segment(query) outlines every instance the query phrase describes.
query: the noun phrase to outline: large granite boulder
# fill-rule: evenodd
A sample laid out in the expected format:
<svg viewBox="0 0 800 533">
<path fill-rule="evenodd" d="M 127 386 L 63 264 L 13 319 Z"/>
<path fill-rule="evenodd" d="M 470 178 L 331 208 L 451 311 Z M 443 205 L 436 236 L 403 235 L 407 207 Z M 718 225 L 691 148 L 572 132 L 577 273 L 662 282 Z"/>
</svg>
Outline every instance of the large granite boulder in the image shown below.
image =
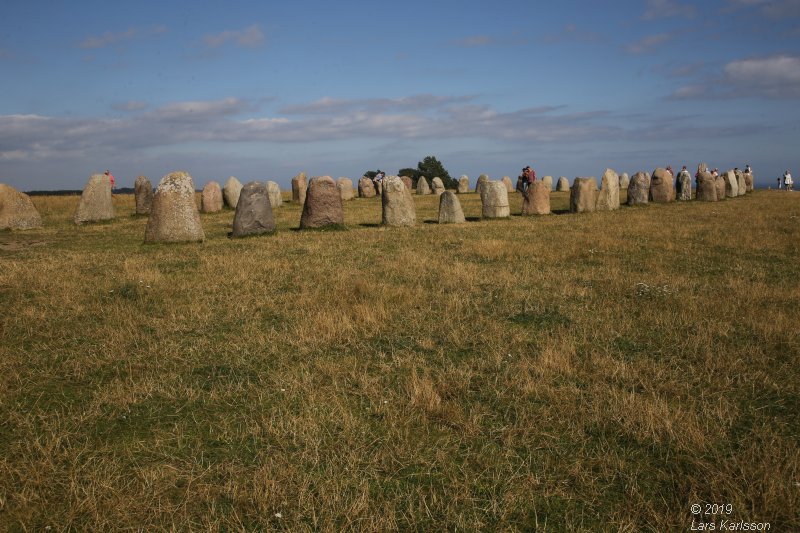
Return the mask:
<svg viewBox="0 0 800 533">
<path fill-rule="evenodd" d="M 576 213 L 585 212 L 592 212 L 596 210 L 598 190 L 596 178 L 592 177 L 576 177 L 573 183 L 570 194 L 570 212 Z"/>
<path fill-rule="evenodd" d="M 213 213 L 221 211 L 223 207 L 223 194 L 220 185 L 214 181 L 209 181 L 204 187 L 201 194 L 201 205 L 200 210 L 204 213 Z"/>
<path fill-rule="evenodd" d="M 146 228 L 144 243 L 160 243 L 193 242 L 203 241 L 205 237 L 195 199 L 195 188 L 192 178 L 188 173 L 179 171 L 167 175 L 163 177 L 155 193 L 151 211 Z"/>
<path fill-rule="evenodd" d="M 601 187 L 597 197 L 596 209 L 599 211 L 604 210 L 614 210 L 619 209 L 620 205 L 619 192 L 619 177 L 615 171 L 607 168 L 604 173 L 601 179 Z"/>
<path fill-rule="evenodd" d="M 724 175 L 720 174 L 714 176 L 716 189 L 717 189 L 717 200 L 721 201 L 726 199 L 726 180 Z M 737 186 L 738 188 L 738 181 Z"/>
<path fill-rule="evenodd" d="M 336 184 L 340 194 L 342 201 L 352 200 L 355 196 L 354 188 L 352 180 L 346 177 L 340 177 L 336 180 Z"/>
<path fill-rule="evenodd" d="M 665 203 L 673 201 L 675 197 L 673 180 L 673 176 L 671 172 L 663 168 L 656 168 L 653 172 L 650 182 L 649 201 L 655 203 Z"/>
<path fill-rule="evenodd" d="M 292 201 L 304 205 L 308 186 L 307 179 L 305 172 L 301 172 L 291 179 L 292 194 Z"/>
<path fill-rule="evenodd" d="M 510 216 L 510 210 L 507 186 L 501 181 L 482 181 L 481 186 L 482 216 L 485 218 L 505 218 Z"/>
<path fill-rule="evenodd" d="M 680 171 L 676 180 L 676 199 L 682 201 L 687 201 L 692 199 L 692 188 L 691 177 L 688 171 Z"/>
<path fill-rule="evenodd" d="M 697 183 L 696 192 L 696 200 L 701 201 L 718 201 L 717 194 L 716 179 L 706 170 L 698 173 L 696 179 Z"/>
<path fill-rule="evenodd" d="M 432 179 L 431 186 L 434 194 L 441 195 L 445 191 L 445 187 L 440 177 L 435 177 Z"/>
<path fill-rule="evenodd" d="M 41 217 L 30 198 L 27 194 L 23 193 L 8 185 L 4 184 L 0 184 L 0 230 L 25 230 L 34 229 L 42 227 L 42 222 Z"/>
<path fill-rule="evenodd" d="M 358 191 L 359 197 L 366 198 L 371 198 L 376 196 L 376 192 L 374 184 L 372 180 L 365 176 L 359 180 L 358 185 Z"/>
<path fill-rule="evenodd" d="M 149 215 L 151 209 L 154 191 L 150 180 L 145 176 L 140 175 L 136 178 L 134 186 L 135 206 L 135 215 Z"/>
<path fill-rule="evenodd" d="M 231 237 L 235 238 L 274 232 L 276 228 L 269 192 L 265 184 L 258 182 L 249 182 L 242 188 L 235 212 Z"/>
<path fill-rule="evenodd" d="M 238 203 L 240 193 L 243 186 L 239 180 L 235 176 L 230 176 L 222 188 L 224 202 L 227 207 L 235 210 Z"/>
<path fill-rule="evenodd" d="M 724 180 L 725 186 L 725 194 L 726 198 L 733 198 L 738 196 L 739 191 L 739 187 L 737 178 L 733 170 L 729 170 L 722 174 Z"/>
<path fill-rule="evenodd" d="M 627 190 L 630 180 L 629 175 L 626 173 L 622 173 L 619 177 L 619 186 L 620 190 L 624 189 Z"/>
<path fill-rule="evenodd" d="M 426 176 L 419 176 L 417 182 L 417 188 L 416 190 L 418 195 L 424 195 L 431 194 L 431 190 L 429 185 L 425 177 Z"/>
<path fill-rule="evenodd" d="M 650 178 L 648 174 L 643 172 L 638 172 L 630 179 L 627 191 L 627 205 L 631 206 L 636 205 L 643 205 L 648 203 L 650 183 Z"/>
<path fill-rule="evenodd" d="M 342 200 L 335 182 L 330 176 L 313 177 L 309 183 L 306 193 L 305 201 L 300 223 L 300 229 L 320 228 L 327 226 L 344 224 L 344 218 Z"/>
<path fill-rule="evenodd" d="M 744 174 L 741 170 L 736 170 L 735 175 L 737 179 L 738 185 L 738 196 L 742 196 L 746 194 L 747 190 L 747 186 Z"/>
<path fill-rule="evenodd" d="M 569 181 L 567 178 L 562 176 L 558 179 L 556 187 L 556 191 L 559 192 L 564 192 L 570 190 L 570 186 Z"/>
<path fill-rule="evenodd" d="M 469 177 L 466 175 L 461 175 L 458 181 L 458 187 L 457 191 L 459 194 L 468 193 L 469 191 Z"/>
<path fill-rule="evenodd" d="M 509 176 L 503 176 L 501 181 L 506 187 L 508 193 L 512 193 L 515 191 L 515 187 L 513 182 L 512 181 Z"/>
<path fill-rule="evenodd" d="M 411 178 L 407 176 L 400 176 L 401 181 L 403 182 L 407 189 L 411 192 L 415 192 L 414 188 L 413 187 L 413 182 Z"/>
<path fill-rule="evenodd" d="M 79 225 L 84 223 L 110 220 L 115 217 L 115 210 L 113 204 L 111 184 L 107 175 L 103 174 L 95 174 L 90 177 L 82 193 L 79 204 L 73 217 L 74 223 Z"/>
<path fill-rule="evenodd" d="M 395 176 L 388 176 L 384 179 L 382 201 L 382 224 L 386 226 L 414 226 L 416 222 L 416 216 L 414 202 L 410 191 L 399 177 Z"/>
<path fill-rule="evenodd" d="M 445 191 L 440 197 L 440 202 L 439 206 L 438 219 L 439 224 L 448 224 L 453 223 L 457 224 L 466 222 L 466 220 L 457 195 L 451 191 Z"/>
<path fill-rule="evenodd" d="M 266 190 L 269 198 L 270 204 L 272 209 L 282 206 L 283 202 L 280 187 L 277 182 L 273 181 L 268 181 L 266 184 Z"/>
<path fill-rule="evenodd" d="M 541 180 L 546 186 L 550 190 L 552 191 L 553 187 L 553 177 L 551 176 L 544 176 Z"/>
<path fill-rule="evenodd" d="M 551 213 L 550 206 L 550 199 L 551 187 L 543 180 L 537 180 L 531 184 L 523 194 L 522 215 L 543 215 Z"/>
<path fill-rule="evenodd" d="M 476 184 L 475 192 L 479 194 L 479 195 L 482 194 L 483 184 L 489 181 L 489 177 L 485 174 L 481 174 L 478 178 Z"/>
</svg>

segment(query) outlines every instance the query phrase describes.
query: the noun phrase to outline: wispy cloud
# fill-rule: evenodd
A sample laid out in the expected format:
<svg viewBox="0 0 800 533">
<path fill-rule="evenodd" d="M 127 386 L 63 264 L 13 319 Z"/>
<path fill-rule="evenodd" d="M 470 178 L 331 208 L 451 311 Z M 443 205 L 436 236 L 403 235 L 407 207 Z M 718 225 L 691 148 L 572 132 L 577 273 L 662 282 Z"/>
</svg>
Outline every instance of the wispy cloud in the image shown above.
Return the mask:
<svg viewBox="0 0 800 533">
<path fill-rule="evenodd" d="M 726 12 L 735 11 L 746 9 L 754 9 L 763 16 L 770 19 L 780 19 L 794 17 L 800 17 L 800 1 L 796 0 L 727 0 Z"/>
<path fill-rule="evenodd" d="M 120 111 L 138 111 L 148 108 L 148 103 L 141 101 L 129 101 L 127 102 L 121 102 L 112 104 L 112 109 Z"/>
<path fill-rule="evenodd" d="M 421 94 L 407 97 L 391 99 L 386 98 L 368 99 L 337 99 L 325 97 L 310 103 L 287 106 L 280 109 L 280 113 L 287 115 L 309 115 L 332 114 L 359 111 L 374 113 L 385 112 L 420 111 L 438 108 L 448 105 L 467 102 L 476 98 L 470 95 L 462 96 L 441 96 L 429 94 Z"/>
<path fill-rule="evenodd" d="M 652 35 L 645 37 L 639 41 L 625 45 L 624 50 L 630 54 L 642 54 L 650 52 L 654 50 L 654 48 L 668 41 L 671 37 L 671 35 L 667 33 L 662 33 L 660 34 Z"/>
<path fill-rule="evenodd" d="M 107 31 L 100 35 L 92 36 L 88 37 L 78 44 L 78 47 L 84 49 L 97 49 L 106 47 L 111 45 L 136 39 L 136 38 L 156 35 L 166 32 L 166 26 L 154 26 L 146 28 L 130 28 L 124 31 L 112 32 L 114 31 Z"/>
<path fill-rule="evenodd" d="M 265 41 L 265 37 L 259 25 L 255 24 L 240 30 L 228 30 L 213 34 L 208 34 L 203 37 L 203 41 L 206 46 L 210 48 L 218 48 L 228 43 L 233 43 L 242 47 L 256 47 L 262 45 Z"/>
<path fill-rule="evenodd" d="M 647 0 L 646 5 L 646 10 L 641 18 L 650 21 L 665 18 L 678 17 L 691 18 L 696 15 L 696 9 L 694 5 L 680 3 L 674 0 Z"/>
</svg>

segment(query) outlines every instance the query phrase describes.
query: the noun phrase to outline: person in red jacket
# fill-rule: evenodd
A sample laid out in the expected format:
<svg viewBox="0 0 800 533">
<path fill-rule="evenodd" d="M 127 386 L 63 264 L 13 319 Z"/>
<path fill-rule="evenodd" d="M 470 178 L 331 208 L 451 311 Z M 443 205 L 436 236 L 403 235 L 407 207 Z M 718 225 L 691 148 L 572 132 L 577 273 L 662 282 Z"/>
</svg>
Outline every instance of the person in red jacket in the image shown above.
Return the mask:
<svg viewBox="0 0 800 533">
<path fill-rule="evenodd" d="M 523 192 L 527 191 L 530 186 L 534 183 L 536 179 L 536 175 L 534 170 L 529 166 L 527 166 L 522 169 L 522 174 L 520 177 L 524 189 Z"/>
<path fill-rule="evenodd" d="M 109 170 L 106 170 L 104 174 L 107 176 L 108 176 L 112 190 L 115 188 L 115 179 L 113 175 L 111 174 Z"/>
</svg>

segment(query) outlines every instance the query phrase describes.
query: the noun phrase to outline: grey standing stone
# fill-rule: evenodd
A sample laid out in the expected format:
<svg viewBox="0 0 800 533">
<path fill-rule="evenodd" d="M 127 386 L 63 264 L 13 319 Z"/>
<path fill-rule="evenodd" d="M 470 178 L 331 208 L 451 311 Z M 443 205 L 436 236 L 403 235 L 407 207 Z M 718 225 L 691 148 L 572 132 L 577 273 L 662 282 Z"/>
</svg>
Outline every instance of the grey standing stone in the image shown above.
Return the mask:
<svg viewBox="0 0 800 533">
<path fill-rule="evenodd" d="M 365 198 L 371 198 L 376 196 L 376 192 L 374 184 L 372 180 L 365 176 L 359 180 L 358 185 L 358 192 L 360 197 Z"/>
<path fill-rule="evenodd" d="M 301 172 L 291 179 L 292 194 L 292 201 L 304 205 L 308 186 L 305 172 Z"/>
<path fill-rule="evenodd" d="M 344 225 L 343 207 L 341 197 L 335 182 L 330 176 L 313 177 L 308 186 L 300 224 L 301 229 L 319 228 L 332 225 Z"/>
<path fill-rule="evenodd" d="M 482 215 L 485 218 L 505 218 L 510 216 L 510 211 L 507 186 L 501 181 L 484 181 L 481 185 Z"/>
<path fill-rule="evenodd" d="M 692 199 L 692 190 L 691 177 L 688 171 L 682 170 L 678 175 L 676 182 L 676 199 L 682 201 L 688 201 Z"/>
<path fill-rule="evenodd" d="M 115 212 L 113 204 L 111 184 L 108 177 L 104 174 L 95 174 L 90 177 L 82 193 L 80 201 L 73 218 L 75 224 L 81 224 L 89 222 L 96 222 L 110 220 L 115 217 Z"/>
<path fill-rule="evenodd" d="M 151 243 L 198 242 L 203 241 L 205 237 L 195 199 L 195 188 L 192 178 L 188 173 L 179 171 L 164 176 L 160 182 L 154 196 L 151 212 L 146 228 L 144 242 Z"/>
<path fill-rule="evenodd" d="M 459 177 L 458 186 L 457 190 L 459 194 L 468 193 L 469 191 L 469 178 L 466 174 Z"/>
<path fill-rule="evenodd" d="M 431 182 L 432 186 L 433 193 L 437 195 L 441 195 L 445 191 L 445 187 L 440 177 L 434 177 Z"/>
<path fill-rule="evenodd" d="M 744 196 L 747 191 L 747 186 L 743 171 L 737 170 L 735 174 L 738 184 L 738 196 Z"/>
<path fill-rule="evenodd" d="M 282 206 L 283 202 L 280 188 L 277 182 L 273 181 L 268 181 L 266 184 L 266 188 L 270 203 L 272 209 Z"/>
<path fill-rule="evenodd" d="M 236 177 L 230 176 L 224 185 L 222 191 L 225 205 L 232 209 L 235 209 L 238 203 L 240 193 L 242 188 L 242 184 Z"/>
<path fill-rule="evenodd" d="M 552 191 L 553 187 L 553 177 L 551 176 L 544 176 L 541 181 L 548 187 L 548 189 Z"/>
<path fill-rule="evenodd" d="M 601 179 L 601 187 L 598 195 L 596 208 L 598 211 L 603 210 L 616 210 L 620 208 L 619 189 L 619 177 L 615 171 L 607 168 L 604 173 Z"/>
<path fill-rule="evenodd" d="M 426 176 L 419 176 L 417 183 L 417 195 L 424 195 L 431 194 L 431 190 L 429 185 L 425 177 Z"/>
<path fill-rule="evenodd" d="M 42 222 L 41 217 L 30 198 L 27 194 L 23 193 L 8 185 L 4 184 L 0 184 L 0 230 L 23 230 L 36 229 L 42 227 Z"/>
<path fill-rule="evenodd" d="M 150 180 L 144 176 L 138 176 L 135 181 L 134 187 L 135 203 L 135 215 L 149 215 L 151 209 L 154 191 Z"/>
<path fill-rule="evenodd" d="M 265 184 L 258 182 L 250 182 L 243 186 L 236 209 L 231 236 L 235 238 L 274 232 L 276 228 L 269 193 Z"/>
<path fill-rule="evenodd" d="M 396 176 L 387 176 L 384 181 L 382 200 L 382 224 L 386 226 L 414 226 L 416 222 L 416 216 L 414 203 L 410 189 L 406 187 L 402 180 Z"/>
<path fill-rule="evenodd" d="M 715 178 L 706 170 L 697 173 L 697 178 L 696 199 L 699 201 L 718 201 L 717 194 L 717 190 Z"/>
<path fill-rule="evenodd" d="M 619 185 L 620 189 L 624 189 L 627 190 L 630 180 L 629 175 L 626 173 L 622 173 L 619 177 Z"/>
<path fill-rule="evenodd" d="M 489 177 L 485 174 L 481 174 L 478 178 L 476 184 L 475 192 L 481 195 L 482 193 L 483 188 L 483 184 L 489 181 Z"/>
<path fill-rule="evenodd" d="M 672 173 L 664 168 L 655 168 L 650 181 L 649 201 L 655 203 L 665 203 L 673 201 L 675 196 Z"/>
<path fill-rule="evenodd" d="M 719 174 L 714 177 L 716 189 L 717 189 L 717 200 L 721 201 L 726 199 L 726 183 L 725 185 L 726 180 L 723 174 Z M 737 186 L 738 188 L 738 181 Z"/>
<path fill-rule="evenodd" d="M 204 187 L 201 194 L 201 212 L 206 213 L 213 213 L 221 211 L 223 207 L 223 197 L 222 190 L 219 184 L 214 181 L 209 181 Z"/>
<path fill-rule="evenodd" d="M 456 224 L 465 223 L 466 220 L 457 195 L 451 191 L 445 191 L 440 197 L 438 220 L 439 224 Z"/>
<path fill-rule="evenodd" d="M 550 204 L 550 197 L 551 187 L 543 180 L 538 180 L 532 183 L 523 194 L 522 215 L 545 215 L 551 213 Z"/>
<path fill-rule="evenodd" d="M 355 195 L 353 184 L 352 180 L 346 177 L 339 177 L 336 181 L 337 187 L 340 193 L 341 201 L 348 201 L 353 199 Z"/>
<path fill-rule="evenodd" d="M 513 183 L 509 176 L 503 176 L 502 180 L 501 180 L 506 187 L 507 188 L 507 192 L 512 193 L 516 190 Z"/>
<path fill-rule="evenodd" d="M 739 191 L 739 187 L 737 178 L 733 170 L 729 170 L 722 174 L 724 180 L 725 186 L 725 194 L 726 198 L 733 198 L 738 196 Z"/>
<path fill-rule="evenodd" d="M 643 205 L 648 203 L 650 183 L 650 179 L 649 175 L 643 172 L 636 172 L 630 179 L 627 191 L 627 205 L 631 206 L 636 205 Z"/>
<path fill-rule="evenodd" d="M 558 178 L 556 189 L 557 192 L 562 192 L 570 190 L 570 186 L 569 181 L 567 178 L 562 176 Z"/>
<path fill-rule="evenodd" d="M 597 194 L 598 194 L 596 177 L 576 177 L 573 183 L 570 194 L 570 212 L 576 213 L 587 212 L 591 212 L 595 211 L 597 203 Z"/>
<path fill-rule="evenodd" d="M 745 172 L 744 175 L 746 186 L 746 192 L 752 192 L 754 189 L 754 178 L 752 173 Z"/>
</svg>

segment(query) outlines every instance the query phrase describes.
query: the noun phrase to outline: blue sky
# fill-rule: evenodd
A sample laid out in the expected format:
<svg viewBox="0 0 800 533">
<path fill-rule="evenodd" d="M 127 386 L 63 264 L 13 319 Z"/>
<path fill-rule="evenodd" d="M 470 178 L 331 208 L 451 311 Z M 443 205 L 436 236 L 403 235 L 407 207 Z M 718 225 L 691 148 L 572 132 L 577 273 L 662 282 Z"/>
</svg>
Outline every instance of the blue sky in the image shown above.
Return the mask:
<svg viewBox="0 0 800 533">
<path fill-rule="evenodd" d="M 91 173 L 110 168 L 121 186 L 132 186 L 136 175 L 145 174 L 155 183 L 171 170 L 189 170 L 198 188 L 211 179 L 274 180 L 285 187 L 296 172 L 357 178 L 366 170 L 379 168 L 390 173 L 436 154 L 452 175 L 517 176 L 521 167 L 531 163 L 538 175 L 599 176 L 606 166 L 631 173 L 666 165 L 694 167 L 701 160 L 723 169 L 751 163 L 761 186 L 770 185 L 787 168 L 800 175 L 800 0 L 632 0 L 616 2 L 566 1 L 558 2 L 236 2 L 3 2 L 0 42 L 0 181 L 23 190 L 81 188 Z"/>
</svg>

